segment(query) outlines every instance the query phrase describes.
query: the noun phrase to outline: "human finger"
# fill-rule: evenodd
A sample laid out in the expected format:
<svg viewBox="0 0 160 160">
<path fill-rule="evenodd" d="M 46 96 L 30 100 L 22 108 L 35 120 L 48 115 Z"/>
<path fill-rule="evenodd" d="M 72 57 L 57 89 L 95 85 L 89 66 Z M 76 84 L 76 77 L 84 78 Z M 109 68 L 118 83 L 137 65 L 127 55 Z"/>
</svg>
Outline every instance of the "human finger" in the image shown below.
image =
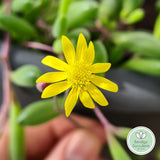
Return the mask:
<svg viewBox="0 0 160 160">
<path fill-rule="evenodd" d="M 36 126 L 32 127 L 26 127 L 25 133 L 26 137 L 26 150 L 28 159 L 33 159 L 38 158 L 39 160 L 43 158 L 49 151 L 52 146 L 54 146 L 55 143 L 69 132 L 73 131 L 75 129 L 75 125 L 66 119 L 65 116 L 59 116 L 53 120 L 48 122 L 41 125 Z M 89 128 L 95 132 L 100 138 L 101 136 L 101 140 L 104 141 L 105 137 L 103 129 L 103 127 L 98 123 L 94 120 L 84 117 L 76 115 L 72 115 L 72 117 L 76 122 L 85 127 Z M 0 155 L 0 158 L 4 156 L 7 156 L 8 152 L 4 152 L 4 150 L 7 151 L 8 151 L 8 147 L 9 131 L 7 128 L 2 137 L 2 140 L 0 140 L 0 153 L 3 152 Z"/>
<path fill-rule="evenodd" d="M 47 156 L 45 160 L 51 160 L 55 159 L 62 160 L 94 160 L 100 159 L 98 158 L 103 144 L 100 137 L 99 137 L 94 133 L 86 129 L 78 129 L 74 131 L 64 137 L 51 151 L 49 155 Z"/>
</svg>

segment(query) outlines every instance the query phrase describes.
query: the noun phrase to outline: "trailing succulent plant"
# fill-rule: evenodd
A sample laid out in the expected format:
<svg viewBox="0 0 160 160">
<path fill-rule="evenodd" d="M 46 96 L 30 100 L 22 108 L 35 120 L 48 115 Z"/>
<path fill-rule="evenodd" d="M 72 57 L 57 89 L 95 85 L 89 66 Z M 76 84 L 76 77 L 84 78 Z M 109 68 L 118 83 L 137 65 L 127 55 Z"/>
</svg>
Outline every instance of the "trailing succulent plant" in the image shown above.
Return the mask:
<svg viewBox="0 0 160 160">
<path fill-rule="evenodd" d="M 24 126 L 31 126 L 41 124 L 50 120 L 63 113 L 65 107 L 65 115 L 69 117 L 79 98 L 85 108 L 93 109 L 103 126 L 106 134 L 106 141 L 111 155 L 114 160 L 130 160 L 139 158 L 128 154 L 117 138 L 125 140 L 131 128 L 119 127 L 110 124 L 95 104 L 95 102 L 100 105 L 104 106 L 108 105 L 108 101 L 97 87 L 113 92 L 118 92 L 118 85 L 104 78 L 104 72 L 108 71 L 110 66 L 135 71 L 144 74 L 155 76 L 160 76 L 160 0 L 156 0 L 155 9 L 158 13 L 153 27 L 153 31 L 143 29 L 139 30 L 134 26 L 144 19 L 146 11 L 143 7 L 145 0 L 49 0 L 7 0 L 5 1 L 0 1 L 0 35 L 5 37 L 1 48 L 2 52 L 0 59 L 2 66 L 3 75 L 2 77 L 3 95 L 0 117 L 0 131 L 3 132 L 4 125 L 7 119 L 7 115 L 10 109 L 11 132 L 10 145 L 10 154 L 11 160 L 25 159 L 24 134 Z M 9 58 L 11 39 L 13 44 L 24 47 L 38 49 L 45 55 L 50 54 L 42 60 L 42 63 L 57 70 L 56 72 L 50 72 L 43 75 L 39 67 L 34 65 L 23 65 L 14 70 L 10 67 Z M 36 101 L 26 106 L 22 109 L 12 86 L 11 82 L 20 87 L 27 88 L 35 87 L 42 92 L 42 98 L 55 97 L 49 99 Z M 144 139 L 147 135 L 141 131 L 135 134 L 140 139 Z M 65 91 L 65 94 L 58 95 Z M 156 155 L 159 156 L 159 150 Z"/>
</svg>

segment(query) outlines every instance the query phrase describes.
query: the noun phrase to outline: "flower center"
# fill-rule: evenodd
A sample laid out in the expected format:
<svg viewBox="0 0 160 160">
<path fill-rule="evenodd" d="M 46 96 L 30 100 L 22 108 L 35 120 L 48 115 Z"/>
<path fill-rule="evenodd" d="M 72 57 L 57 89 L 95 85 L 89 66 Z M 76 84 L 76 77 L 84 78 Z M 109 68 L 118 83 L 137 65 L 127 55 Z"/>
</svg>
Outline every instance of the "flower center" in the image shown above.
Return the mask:
<svg viewBox="0 0 160 160">
<path fill-rule="evenodd" d="M 91 72 L 87 69 L 88 68 L 82 65 L 72 65 L 68 71 L 68 81 L 72 83 L 72 85 L 74 85 L 81 88 L 85 87 L 88 82 L 90 81 L 90 78 Z"/>
</svg>

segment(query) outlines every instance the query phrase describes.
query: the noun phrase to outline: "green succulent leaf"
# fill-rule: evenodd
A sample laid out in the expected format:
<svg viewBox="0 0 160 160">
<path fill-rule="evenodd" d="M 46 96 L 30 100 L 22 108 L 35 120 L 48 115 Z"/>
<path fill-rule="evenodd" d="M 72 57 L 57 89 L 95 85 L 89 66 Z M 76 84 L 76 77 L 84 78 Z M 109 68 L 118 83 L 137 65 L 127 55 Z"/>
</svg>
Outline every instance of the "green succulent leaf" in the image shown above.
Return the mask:
<svg viewBox="0 0 160 160">
<path fill-rule="evenodd" d="M 121 7 L 121 0 L 102 0 L 99 5 L 98 13 L 98 17 L 102 24 L 108 28 L 115 28 L 116 26 L 116 19 L 118 18 L 120 9 Z"/>
<path fill-rule="evenodd" d="M 73 1 L 70 6 L 68 10 L 67 16 L 67 20 L 68 28 L 72 28 L 82 26 L 87 22 L 92 19 L 96 17 L 97 15 L 98 7 L 98 3 L 96 1 L 86 0 L 84 1 Z"/>
<path fill-rule="evenodd" d="M 137 9 L 130 13 L 127 18 L 123 19 L 124 23 L 127 24 L 133 24 L 138 22 L 143 19 L 144 15 L 144 10 L 139 8 L 140 9 Z"/>
<path fill-rule="evenodd" d="M 116 136 L 122 139 L 126 140 L 129 133 L 131 129 L 132 128 L 122 127 L 118 127 L 116 132 Z"/>
<path fill-rule="evenodd" d="M 13 0 L 12 2 L 12 6 L 11 8 L 13 13 L 19 14 L 19 15 L 23 16 L 23 18 L 33 22 L 34 21 L 35 21 L 40 14 L 42 10 L 43 7 L 44 9 L 44 5 L 45 1 L 43 0 L 35 0 L 37 1 L 33 0 Z"/>
<path fill-rule="evenodd" d="M 86 28 L 83 28 L 79 27 L 81 28 L 76 28 L 70 31 L 67 35 L 68 38 L 70 39 L 76 49 L 77 41 L 78 37 L 81 32 L 85 37 L 87 41 L 88 42 L 89 42 L 91 38 L 91 34 L 90 33 Z"/>
<path fill-rule="evenodd" d="M 37 1 L 33 0 L 22 0 L 24 1 L 20 0 L 13 0 L 12 5 L 12 10 L 13 12 L 17 12 L 26 13 L 26 14 L 32 11 L 33 10 L 38 8 L 41 7 L 42 3 L 43 5 L 43 0 L 35 0 Z"/>
<path fill-rule="evenodd" d="M 107 134 L 107 138 L 110 152 L 113 159 L 114 160 L 131 160 L 131 158 L 129 156 L 118 141 L 117 140 L 112 134 L 108 132 Z"/>
<path fill-rule="evenodd" d="M 154 29 L 153 33 L 156 38 L 160 39 L 160 12 L 155 22 Z"/>
<path fill-rule="evenodd" d="M 60 4 L 59 13 L 59 14 L 66 15 L 68 11 L 68 9 L 72 1 L 73 0 L 61 0 Z"/>
<path fill-rule="evenodd" d="M 149 57 L 158 58 L 160 58 L 160 41 L 151 34 L 147 32 L 141 31 L 130 31 L 126 32 L 120 31 L 122 32 L 114 32 L 112 35 L 112 39 L 115 44 L 118 45 L 126 50 L 130 51 L 138 55 Z"/>
<path fill-rule="evenodd" d="M 120 15 L 120 16 L 122 19 L 125 18 L 132 12 L 136 9 L 138 8 L 143 4 L 144 0 L 123 0 L 122 3 L 122 9 Z"/>
<path fill-rule="evenodd" d="M 124 49 L 122 47 L 118 46 L 112 46 L 109 53 L 109 60 L 112 64 L 116 64 L 122 60 L 123 58 L 124 53 Z"/>
<path fill-rule="evenodd" d="M 42 16 L 41 17 L 47 24 L 52 25 L 55 20 L 56 16 L 57 18 L 57 13 L 59 6 L 59 1 L 55 0 L 50 1 L 46 0 L 44 0 L 43 8 L 44 12 L 41 12 L 42 14 L 38 16 Z"/>
<path fill-rule="evenodd" d="M 19 116 L 20 111 L 20 107 L 18 102 L 14 101 L 13 101 L 11 105 L 10 112 L 10 123 L 11 127 L 10 136 L 10 145 L 9 143 L 10 151 L 10 158 L 13 160 L 25 160 L 25 144 L 24 135 L 24 131 L 23 127 L 19 125 L 17 121 L 17 117 Z"/>
<path fill-rule="evenodd" d="M 57 54 L 62 54 L 63 50 L 62 52 L 62 43 L 60 38 L 59 38 L 55 40 L 53 44 L 53 49 L 56 53 Z"/>
<path fill-rule="evenodd" d="M 106 48 L 102 42 L 98 41 L 94 41 L 95 54 L 95 58 L 94 63 L 106 63 L 108 60 L 108 54 Z"/>
<path fill-rule="evenodd" d="M 52 33 L 54 37 L 59 38 L 62 36 L 60 35 L 66 34 L 67 28 L 67 20 L 68 22 L 66 15 L 68 11 L 68 9 L 72 1 L 73 0 L 61 0 L 60 2 L 59 11 L 56 19 L 53 25 L 52 29 Z"/>
<path fill-rule="evenodd" d="M 29 22 L 24 19 L 18 17 L 14 15 L 8 15 L 4 13 L 2 14 L 1 12 L 0 17 L 0 28 L 4 30 L 9 32 L 12 36 L 17 37 L 18 37 L 22 40 L 20 41 L 31 39 L 36 39 L 38 38 L 37 34 L 38 35 L 35 29 Z"/>
<path fill-rule="evenodd" d="M 19 86 L 24 87 L 34 87 L 36 84 L 36 80 L 42 73 L 40 69 L 37 66 L 33 65 L 24 65 L 20 67 L 11 73 L 11 78 L 12 82 Z"/>
<path fill-rule="evenodd" d="M 3 4 L 4 5 L 0 5 L 0 14 L 4 14 L 6 11 L 5 5 Z"/>
<path fill-rule="evenodd" d="M 132 59 L 123 64 L 123 68 L 129 69 L 135 71 L 142 73 L 148 74 L 151 75 L 155 75 L 159 76 L 160 74 L 160 60 L 156 59 Z"/>
<path fill-rule="evenodd" d="M 54 108 L 53 99 L 48 99 L 46 100 L 40 100 L 32 103 L 25 107 L 25 108 L 21 113 L 18 118 L 18 122 L 22 125 L 37 125 L 45 122 L 51 120 L 51 119 L 56 117 L 58 115 L 57 111 L 54 110 Z M 62 103 L 60 102 L 58 101 L 58 103 Z M 59 100 L 62 101 L 62 99 Z"/>
<path fill-rule="evenodd" d="M 98 41 L 94 41 L 95 55 L 94 63 L 104 63 L 108 62 L 108 54 L 106 48 L 102 42 Z M 95 75 L 104 76 L 105 73 L 99 73 Z"/>
<path fill-rule="evenodd" d="M 67 29 L 67 20 L 66 15 L 59 15 L 56 19 L 54 25 L 53 23 L 52 31 L 52 35 L 57 38 L 58 38 L 62 37 L 60 36 L 66 33 Z"/>
<path fill-rule="evenodd" d="M 80 33 L 82 33 L 85 37 L 87 40 L 88 42 L 91 38 L 91 35 L 89 31 L 85 28 L 77 28 L 72 30 L 68 33 L 67 37 L 68 36 L 70 39 L 77 39 Z"/>
</svg>

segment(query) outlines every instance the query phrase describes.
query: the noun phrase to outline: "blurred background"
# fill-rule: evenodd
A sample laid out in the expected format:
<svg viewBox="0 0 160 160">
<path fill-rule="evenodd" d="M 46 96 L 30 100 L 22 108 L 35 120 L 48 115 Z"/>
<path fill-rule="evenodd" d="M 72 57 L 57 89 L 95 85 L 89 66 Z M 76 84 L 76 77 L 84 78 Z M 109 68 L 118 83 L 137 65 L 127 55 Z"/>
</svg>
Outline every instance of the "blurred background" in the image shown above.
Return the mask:
<svg viewBox="0 0 160 160">
<path fill-rule="evenodd" d="M 158 123 L 160 122 L 160 0 L 69 0 L 63 1 L 57 0 L 13 0 L 11 1 L 0 1 L 0 49 L 2 52 L 2 46 L 7 31 L 10 35 L 11 41 L 10 53 L 8 57 L 10 66 L 12 84 L 22 107 L 26 107 L 31 103 L 40 100 L 41 93 L 35 87 L 35 80 L 43 73 L 49 71 L 48 67 L 41 64 L 41 59 L 47 54 L 62 57 L 61 35 L 67 35 L 72 41 L 75 46 L 79 33 L 83 33 L 89 43 L 90 39 L 94 42 L 96 55 L 95 62 L 112 62 L 112 69 L 105 74 L 104 76 L 118 84 L 120 92 L 116 93 L 103 92 L 109 101 L 109 106 L 101 109 L 105 115 L 113 125 L 130 127 L 145 126 L 151 129 L 155 134 L 157 140 L 156 149 L 145 157 L 135 157 L 135 159 L 154 160 L 160 159 L 160 154 L 158 150 L 160 139 L 159 135 L 160 131 Z M 85 108 L 79 102 L 75 108 L 74 112 L 91 117 L 95 117 L 93 111 Z M 3 63 L 0 63 L 0 105 L 4 99 L 3 90 L 4 80 L 3 71 L 4 73 Z M 126 147 L 125 142 L 121 143 Z"/>
</svg>

